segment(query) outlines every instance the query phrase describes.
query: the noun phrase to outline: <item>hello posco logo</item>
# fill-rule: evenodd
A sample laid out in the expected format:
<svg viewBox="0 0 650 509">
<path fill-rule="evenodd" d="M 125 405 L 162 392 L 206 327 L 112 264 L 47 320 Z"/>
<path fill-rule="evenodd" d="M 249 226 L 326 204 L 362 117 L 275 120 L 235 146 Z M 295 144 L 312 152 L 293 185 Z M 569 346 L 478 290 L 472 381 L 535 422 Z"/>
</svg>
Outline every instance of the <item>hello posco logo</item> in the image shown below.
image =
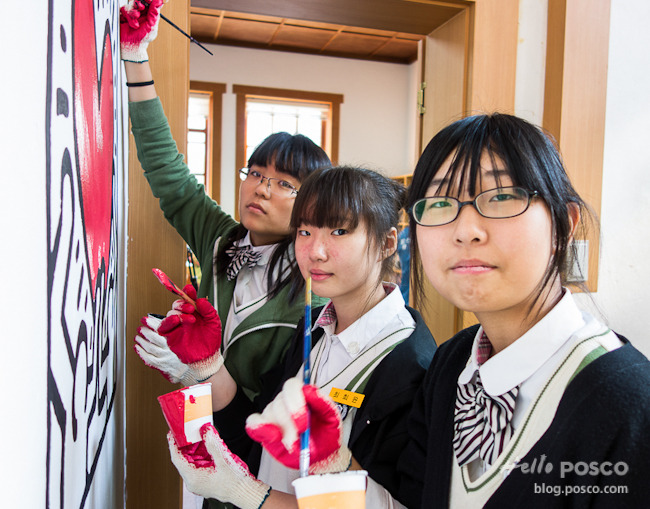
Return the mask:
<svg viewBox="0 0 650 509">
<path fill-rule="evenodd" d="M 590 476 L 594 477 L 603 475 L 606 476 L 625 476 L 629 471 L 629 467 L 626 463 L 622 461 L 614 463 L 609 461 L 601 462 L 594 461 L 590 462 L 577 462 L 561 461 L 559 465 L 560 478 L 564 479 L 568 474 L 575 474 L 579 476 Z M 500 469 L 507 475 L 517 469 L 523 474 L 549 474 L 554 471 L 556 467 L 553 463 L 546 460 L 546 454 L 539 457 L 541 458 L 536 458 L 530 463 L 517 460 L 513 463 L 507 464 Z"/>
</svg>

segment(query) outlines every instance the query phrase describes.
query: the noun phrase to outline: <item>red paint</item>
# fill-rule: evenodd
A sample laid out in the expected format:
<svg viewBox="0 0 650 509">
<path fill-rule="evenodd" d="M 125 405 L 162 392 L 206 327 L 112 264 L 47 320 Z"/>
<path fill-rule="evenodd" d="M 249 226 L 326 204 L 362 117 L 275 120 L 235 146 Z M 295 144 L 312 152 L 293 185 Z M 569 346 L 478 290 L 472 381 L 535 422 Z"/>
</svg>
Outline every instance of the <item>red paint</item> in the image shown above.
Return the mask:
<svg viewBox="0 0 650 509">
<path fill-rule="evenodd" d="M 196 398 L 192 395 L 190 395 L 189 398 L 189 402 L 192 404 L 196 404 Z"/>
<path fill-rule="evenodd" d="M 185 439 L 184 420 L 185 396 L 182 389 L 181 389 L 162 395 L 157 398 L 159 402 L 166 420 L 179 448 L 185 447 L 191 444 Z"/>
<path fill-rule="evenodd" d="M 153 268 L 152 271 L 159 281 L 162 284 L 170 291 L 180 296 L 187 302 L 195 306 L 195 301 L 191 298 L 173 282 L 170 277 L 160 269 L 156 268 Z"/>
<path fill-rule="evenodd" d="M 92 294 L 94 299 L 98 273 L 103 271 L 105 285 L 107 275 L 111 232 L 114 132 L 113 127 L 114 102 L 113 91 L 113 67 L 110 34 L 107 24 L 103 42 L 102 53 L 98 71 L 93 2 L 89 0 L 75 0 L 75 13 L 73 54 L 74 78 L 74 116 L 77 156 L 81 188 L 85 236 L 89 262 Z"/>
</svg>

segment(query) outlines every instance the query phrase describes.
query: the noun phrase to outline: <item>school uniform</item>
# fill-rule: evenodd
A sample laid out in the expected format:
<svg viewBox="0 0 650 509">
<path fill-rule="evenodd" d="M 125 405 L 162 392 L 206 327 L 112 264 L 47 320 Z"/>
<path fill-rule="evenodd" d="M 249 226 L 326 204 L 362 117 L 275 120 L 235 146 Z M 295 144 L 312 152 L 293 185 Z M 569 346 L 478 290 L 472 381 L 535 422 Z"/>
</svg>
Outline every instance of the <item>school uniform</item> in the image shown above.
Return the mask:
<svg viewBox="0 0 650 509">
<path fill-rule="evenodd" d="M 236 279 L 230 280 L 223 274 L 217 274 L 213 262 L 222 251 L 228 248 L 225 241 L 233 235 L 239 224 L 205 193 L 204 186 L 198 183 L 187 167 L 173 140 L 160 100 L 156 99 L 129 103 L 129 112 L 139 160 L 153 192 L 166 218 L 188 244 L 197 257 L 203 271 L 198 296 L 207 298 L 215 306 L 222 322 L 225 366 L 248 397 L 253 397 L 262 390 L 261 378 L 283 358 L 296 329 L 296 325 L 304 313 L 304 306 L 299 300 L 290 304 L 288 297 L 289 287 L 285 287 L 274 298 L 268 298 L 265 278 L 269 252 L 264 254 L 262 262 L 253 268 L 243 267 Z M 254 295 L 244 295 L 237 304 L 237 314 L 230 313 L 237 289 L 244 289 L 252 280 L 258 282 L 257 287 L 261 289 Z M 314 297 L 315 305 L 325 303 L 325 299 Z M 273 250 L 275 246 L 260 246 L 259 249 Z M 246 284 L 240 284 L 239 279 L 247 279 Z"/>
<path fill-rule="evenodd" d="M 439 347 L 414 404 L 408 427 L 413 438 L 405 449 L 398 466 L 403 475 L 397 498 L 409 508 L 451 507 L 524 508 L 575 507 L 646 507 L 650 496 L 650 446 L 646 436 L 650 423 L 650 362 L 624 338 L 615 334 L 587 313 L 578 310 L 568 290 L 560 302 L 539 322 L 517 341 L 479 367 L 476 361 L 477 343 L 483 332 L 478 325 L 465 330 Z M 485 391 L 492 396 L 502 394 L 517 384 L 519 391 L 512 420 L 514 433 L 494 463 L 486 464 L 480 458 L 460 467 L 454 449 L 454 412 L 459 384 L 468 384 L 476 375 L 480 374 Z M 605 490 L 623 490 L 627 493 L 605 494 Z"/>
<path fill-rule="evenodd" d="M 360 408 L 348 407 L 343 409 L 344 439 L 356 460 L 377 481 L 391 491 L 396 488 L 398 480 L 395 463 L 408 439 L 407 418 L 414 394 L 420 383 L 437 347 L 419 312 L 405 306 L 398 288 L 390 284 L 390 293 L 374 308 L 340 334 L 334 334 L 334 324 L 326 324 L 321 320 L 328 312 L 327 308 L 315 309 L 312 314 L 312 380 L 326 395 L 332 388 L 343 389 L 366 395 Z M 262 448 L 245 434 L 245 418 L 252 413 L 261 412 L 281 389 L 284 381 L 301 373 L 303 334 L 299 331 L 294 337 L 282 368 L 264 381 L 268 391 L 264 392 L 252 403 L 239 393 L 228 407 L 214 414 L 215 422 L 223 439 L 233 451 L 245 460 L 253 472 L 276 490 L 294 492 L 290 481 L 298 477 L 298 472 L 288 469 L 263 452 Z M 302 331 L 302 322 L 297 330 Z"/>
</svg>

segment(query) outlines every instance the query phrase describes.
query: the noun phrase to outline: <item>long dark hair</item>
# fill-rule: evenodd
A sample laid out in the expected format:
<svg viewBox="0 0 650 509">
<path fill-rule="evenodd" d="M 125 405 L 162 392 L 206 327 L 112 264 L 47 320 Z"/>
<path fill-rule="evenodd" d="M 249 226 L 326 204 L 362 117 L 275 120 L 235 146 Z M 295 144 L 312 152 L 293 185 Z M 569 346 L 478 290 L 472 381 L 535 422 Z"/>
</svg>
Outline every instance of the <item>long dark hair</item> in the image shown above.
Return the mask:
<svg viewBox="0 0 650 509">
<path fill-rule="evenodd" d="M 303 182 L 292 212 L 291 226 L 295 233 L 301 224 L 307 224 L 318 228 L 325 227 L 337 228 L 343 225 L 353 230 L 363 221 L 371 240 L 367 249 L 382 249 L 386 236 L 393 227 L 397 227 L 406 196 L 406 190 L 403 185 L 370 169 L 348 166 L 339 166 L 315 171 Z M 298 267 L 294 265 L 291 293 L 293 297 L 301 292 L 305 284 Z M 380 281 L 388 276 L 393 269 L 395 261 L 395 252 L 383 260 Z"/>
<path fill-rule="evenodd" d="M 583 219 L 580 224 L 582 231 L 586 229 L 585 219 L 595 217 L 571 184 L 564 167 L 560 153 L 552 136 L 523 119 L 511 115 L 495 113 L 487 115 L 476 115 L 456 121 L 439 132 L 427 145 L 416 166 L 406 205 L 409 210 L 417 200 L 424 197 L 434 177 L 443 178 L 447 184 L 440 187 L 437 194 L 448 195 L 452 190 L 452 182 L 457 194 L 465 188 L 472 197 L 481 191 L 481 157 L 485 152 L 493 161 L 498 157 L 503 163 L 513 185 L 537 192 L 549 209 L 552 222 L 555 250 L 545 274 L 537 288 L 537 294 L 531 305 L 531 310 L 542 296 L 549 285 L 558 275 L 562 283 L 566 282 L 568 261 L 575 255 L 568 206 L 574 203 L 579 209 Z M 411 250 L 414 298 L 415 303 L 421 303 L 424 299 L 422 266 L 417 241 L 416 224 L 411 214 L 410 221 Z M 451 155 L 452 161 L 446 175 L 436 175 L 442 165 Z M 496 178 L 499 186 L 499 177 L 497 173 Z"/>
<path fill-rule="evenodd" d="M 324 150 L 307 137 L 299 134 L 294 135 L 284 132 L 278 132 L 270 135 L 255 149 L 248 161 L 248 168 L 254 165 L 264 167 L 274 164 L 276 171 L 288 174 L 302 182 L 312 172 L 320 168 L 331 166 L 331 162 Z M 289 235 L 279 243 L 270 258 L 267 274 L 267 284 L 270 299 L 275 296 L 290 282 L 290 272 L 285 269 L 293 266 L 293 254 L 290 248 L 293 239 Z M 248 231 L 243 225 L 239 224 L 232 234 L 223 240 L 215 260 L 218 275 L 224 276 L 231 258 L 224 252 L 237 241 L 245 237 Z"/>
</svg>

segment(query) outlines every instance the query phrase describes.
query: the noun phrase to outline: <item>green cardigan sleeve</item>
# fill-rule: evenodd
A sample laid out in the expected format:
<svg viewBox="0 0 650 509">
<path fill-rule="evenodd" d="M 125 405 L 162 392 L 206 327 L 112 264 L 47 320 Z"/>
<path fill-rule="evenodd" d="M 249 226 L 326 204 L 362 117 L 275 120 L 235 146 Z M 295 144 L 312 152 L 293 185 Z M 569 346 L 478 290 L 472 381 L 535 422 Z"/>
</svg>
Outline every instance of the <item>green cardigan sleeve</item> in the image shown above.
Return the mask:
<svg viewBox="0 0 650 509">
<path fill-rule="evenodd" d="M 138 157 L 154 195 L 158 200 L 165 217 L 189 245 L 201 262 L 211 258 L 215 239 L 236 227 L 238 223 L 205 193 L 204 188 L 190 172 L 172 137 L 160 100 L 157 98 L 145 101 L 129 103 L 129 107 L 133 134 L 135 139 Z"/>
</svg>

